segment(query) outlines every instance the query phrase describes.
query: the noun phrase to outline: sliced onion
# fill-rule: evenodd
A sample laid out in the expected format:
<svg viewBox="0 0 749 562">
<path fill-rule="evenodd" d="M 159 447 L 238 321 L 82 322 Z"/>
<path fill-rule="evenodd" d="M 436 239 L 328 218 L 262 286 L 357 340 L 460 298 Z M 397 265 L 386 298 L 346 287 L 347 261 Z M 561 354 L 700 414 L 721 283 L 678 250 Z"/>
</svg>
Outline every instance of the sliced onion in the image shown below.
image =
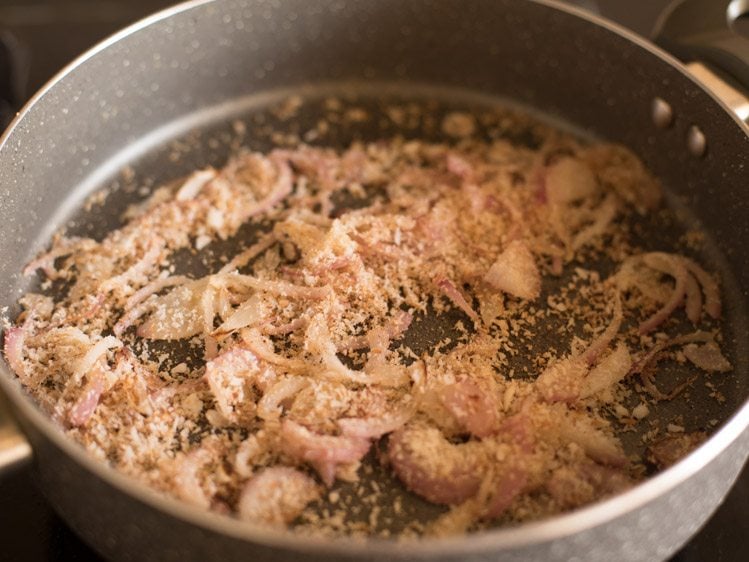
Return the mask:
<svg viewBox="0 0 749 562">
<path fill-rule="evenodd" d="M 685 357 L 696 366 L 701 369 L 708 372 L 726 372 L 732 370 L 732 365 L 725 357 L 718 346 L 715 342 L 709 342 L 702 345 L 689 344 L 684 347 L 683 352 Z"/>
<path fill-rule="evenodd" d="M 289 359 L 274 352 L 273 344 L 256 329 L 246 328 L 240 330 L 240 335 L 244 345 L 254 353 L 259 358 L 272 364 L 281 367 L 286 370 L 294 372 L 305 372 L 310 368 L 305 360 Z"/>
<path fill-rule="evenodd" d="M 105 376 L 102 372 L 100 367 L 95 367 L 87 373 L 87 382 L 84 386 L 78 398 L 68 413 L 68 421 L 72 427 L 77 427 L 84 426 L 88 421 L 95 411 L 99 403 L 100 398 L 105 389 L 106 381 Z"/>
<path fill-rule="evenodd" d="M 364 368 L 364 372 L 358 371 L 351 371 L 354 373 L 353 378 L 350 372 L 347 376 L 351 381 L 366 385 L 377 385 L 395 388 L 406 385 L 411 380 L 407 369 L 405 366 L 384 361 L 380 362 L 372 362 L 368 361 Z M 332 380 L 342 380 L 334 376 Z M 324 373 L 322 378 L 326 378 Z"/>
<path fill-rule="evenodd" d="M 18 326 L 6 329 L 4 333 L 4 353 L 9 366 L 20 379 L 25 382 L 27 379 L 26 369 L 24 361 L 24 354 L 25 332 L 23 327 Z"/>
<path fill-rule="evenodd" d="M 278 241 L 274 233 L 268 233 L 251 246 L 235 256 L 225 265 L 218 272 L 219 275 L 232 272 L 244 266 L 256 257 L 264 252 Z"/>
<path fill-rule="evenodd" d="M 406 368 L 398 362 L 389 362 L 387 356 L 390 343 L 390 335 L 385 327 L 372 329 L 366 336 L 369 344 L 370 352 L 363 370 L 372 380 L 372 383 L 395 387 L 404 385 L 409 382 L 410 378 Z"/>
<path fill-rule="evenodd" d="M 583 383 L 579 398 L 586 398 L 592 396 L 612 387 L 622 380 L 629 372 L 632 366 L 632 359 L 626 344 L 619 344 L 613 352 L 603 358 L 600 363 L 590 370 Z"/>
<path fill-rule="evenodd" d="M 254 404 L 246 394 L 247 379 L 255 376 L 260 369 L 257 357 L 250 351 L 241 347 L 234 347 L 221 353 L 213 359 L 207 362 L 204 376 L 215 399 L 217 409 L 222 416 L 232 422 L 237 422 L 240 414 L 237 410 L 241 409 L 246 414 L 249 407 L 250 412 L 254 411 Z"/>
<path fill-rule="evenodd" d="M 665 305 L 650 317 L 642 322 L 639 327 L 639 333 L 644 334 L 654 330 L 670 317 L 673 312 L 679 307 L 684 300 L 686 293 L 687 278 L 689 274 L 682 262 L 674 256 L 660 252 L 655 252 L 643 255 L 642 259 L 647 266 L 667 274 L 673 277 L 675 281 L 675 285 L 670 298 Z"/>
<path fill-rule="evenodd" d="M 710 342 L 714 340 L 713 335 L 708 332 L 702 331 L 697 331 L 692 333 L 675 337 L 665 341 L 661 341 L 652 347 L 649 351 L 639 358 L 633 365 L 631 371 L 633 373 L 642 373 L 661 352 L 666 349 L 675 345 L 679 345 L 693 343 Z"/>
<path fill-rule="evenodd" d="M 217 287 L 211 282 L 213 278 L 209 278 L 207 287 L 200 296 L 200 307 L 202 319 L 202 331 L 206 337 L 212 334 L 213 328 L 218 306 L 217 305 Z"/>
<path fill-rule="evenodd" d="M 193 172 L 178 190 L 175 197 L 176 201 L 184 201 L 194 199 L 206 184 L 216 177 L 216 171 L 213 169 L 207 169 Z"/>
<path fill-rule="evenodd" d="M 251 476 L 255 465 L 262 464 L 264 459 L 271 449 L 275 444 L 273 439 L 268 431 L 263 429 L 250 435 L 240 443 L 236 453 L 233 465 L 237 473 L 241 476 L 247 478 Z"/>
<path fill-rule="evenodd" d="M 178 462 L 178 471 L 174 478 L 175 490 L 178 496 L 183 500 L 193 505 L 206 509 L 210 507 L 211 501 L 209 497 L 203 489 L 199 481 L 198 470 L 210 461 L 210 453 L 204 449 L 197 449 L 182 457 Z"/>
<path fill-rule="evenodd" d="M 260 328 L 264 334 L 271 335 L 282 335 L 290 333 L 307 326 L 307 320 L 303 318 L 297 318 L 287 323 L 280 325 L 273 325 L 269 323 L 265 323 L 260 326 Z"/>
<path fill-rule="evenodd" d="M 184 284 L 191 280 L 183 276 L 174 276 L 172 277 L 160 278 L 141 288 L 128 298 L 124 307 L 125 312 L 113 327 L 113 332 L 115 336 L 119 337 L 142 316 L 151 310 L 156 303 L 147 302 L 148 297 L 166 288 Z"/>
<path fill-rule="evenodd" d="M 453 152 L 449 152 L 446 156 L 446 166 L 448 171 L 462 180 L 470 180 L 474 175 L 474 170 L 472 165 L 464 158 Z"/>
<path fill-rule="evenodd" d="M 343 435 L 360 438 L 377 439 L 384 435 L 397 430 L 407 423 L 410 420 L 414 413 L 412 408 L 403 407 L 393 412 L 387 413 L 377 417 L 357 418 L 342 418 L 336 421 Z"/>
<path fill-rule="evenodd" d="M 278 159 L 288 159 L 296 168 L 316 177 L 322 191 L 329 192 L 336 189 L 337 185 L 335 169 L 336 165 L 336 161 L 332 154 L 326 154 L 319 150 L 304 147 L 299 150 L 292 151 L 284 150 L 276 150 L 271 154 Z"/>
<path fill-rule="evenodd" d="M 388 445 L 389 459 L 394 471 L 403 484 L 411 491 L 433 503 L 454 505 L 464 502 L 478 492 L 481 481 L 478 458 L 472 452 L 476 444 L 455 445 L 447 441 L 438 429 L 431 427 L 407 426 L 390 435 Z"/>
<path fill-rule="evenodd" d="M 89 250 L 98 245 L 94 240 L 86 238 L 71 237 L 62 239 L 51 249 L 47 252 L 41 255 L 27 264 L 23 271 L 23 276 L 29 276 L 40 268 L 49 279 L 57 279 L 59 275 L 54 266 L 55 259 L 77 252 Z"/>
<path fill-rule="evenodd" d="M 409 312 L 399 310 L 389 318 L 385 322 L 381 327 L 389 340 L 395 340 L 405 333 L 412 323 L 413 317 Z M 370 336 L 368 334 L 363 336 L 354 336 L 344 343 L 338 346 L 338 350 L 342 352 L 347 351 L 358 350 L 369 346 L 370 342 L 368 340 Z"/>
<path fill-rule="evenodd" d="M 79 383 L 83 376 L 90 372 L 99 359 L 110 349 L 118 348 L 123 346 L 122 342 L 114 336 L 107 336 L 100 340 L 89 349 L 82 358 L 77 361 L 70 380 Z"/>
<path fill-rule="evenodd" d="M 261 470 L 247 482 L 240 495 L 237 506 L 240 519 L 261 525 L 274 526 L 285 526 L 298 517 L 309 503 L 318 499 L 321 494 L 321 490 L 314 480 L 305 474 L 293 468 L 282 466 L 275 466 Z"/>
<path fill-rule="evenodd" d="M 614 302 L 614 313 L 611 321 L 603 333 L 593 340 L 586 350 L 582 354 L 582 358 L 590 365 L 594 364 L 602 351 L 607 348 L 619 331 L 623 318 L 623 313 L 620 293 L 616 291 Z"/>
<path fill-rule="evenodd" d="M 536 388 L 546 402 L 551 403 L 561 402 L 572 403 L 579 398 L 584 379 L 589 369 L 588 363 L 581 356 L 575 356 L 553 361 L 539 376 L 535 383 Z"/>
<path fill-rule="evenodd" d="M 290 420 L 283 420 L 281 428 L 281 445 L 285 453 L 298 460 L 310 463 L 317 471 L 325 484 L 331 486 L 335 478 L 335 470 L 339 464 L 349 463 L 359 461 L 370 449 L 371 443 L 369 439 L 355 437 L 323 435 L 312 432 L 306 428 Z"/>
<path fill-rule="evenodd" d="M 276 166 L 277 170 L 277 177 L 274 186 L 269 194 L 259 201 L 242 210 L 239 220 L 240 223 L 244 222 L 250 218 L 264 213 L 270 210 L 284 200 L 293 191 L 293 174 L 286 160 L 276 154 L 271 154 L 270 158 Z"/>
<path fill-rule="evenodd" d="M 222 321 L 226 321 L 234 312 L 233 304 L 237 303 L 237 296 L 231 293 L 226 287 L 219 285 L 216 289 L 216 293 L 215 297 L 216 301 L 215 306 L 216 312 Z"/>
<path fill-rule="evenodd" d="M 521 452 L 529 454 L 533 452 L 536 444 L 536 433 L 532 421 L 532 415 L 522 409 L 521 411 L 505 418 L 501 422 L 497 432 L 504 440 L 517 446 Z"/>
<path fill-rule="evenodd" d="M 496 484 L 481 518 L 489 520 L 495 519 L 504 513 L 512 504 L 516 499 L 526 491 L 529 481 L 528 471 L 521 467 L 519 463 L 509 463 L 509 466 L 505 467 L 499 472 L 499 476 L 494 479 Z"/>
<path fill-rule="evenodd" d="M 687 317 L 693 324 L 697 324 L 699 322 L 703 306 L 702 295 L 698 284 L 694 277 L 691 274 L 686 276 L 685 297 L 685 309 Z"/>
<path fill-rule="evenodd" d="M 615 219 L 619 209 L 619 205 L 615 196 L 609 195 L 595 211 L 595 217 L 594 222 L 576 234 L 573 238 L 570 244 L 570 249 L 574 251 L 579 249 L 588 244 L 605 233 L 612 221 Z"/>
<path fill-rule="evenodd" d="M 261 279 L 251 276 L 231 273 L 221 277 L 226 284 L 250 288 L 256 290 L 293 298 L 306 298 L 316 300 L 325 299 L 331 292 L 330 288 L 326 286 L 320 287 L 311 287 L 296 285 L 283 281 L 274 281 Z"/>
<path fill-rule="evenodd" d="M 203 311 L 201 307 L 201 300 L 208 284 L 208 278 L 203 278 L 179 286 L 163 296 L 158 296 L 152 306 L 154 310 L 150 317 L 137 329 L 137 336 L 149 339 L 157 339 L 172 340 L 188 338 L 200 333 L 203 329 L 204 323 Z"/>
<path fill-rule="evenodd" d="M 236 330 L 250 326 L 251 327 L 265 319 L 266 311 L 262 305 L 263 301 L 259 294 L 255 294 L 235 309 L 232 313 L 212 334 L 217 335 L 227 334 Z"/>
<path fill-rule="evenodd" d="M 189 277 L 181 276 L 170 276 L 172 277 L 159 278 L 141 288 L 128 298 L 124 307 L 125 310 L 128 311 L 135 306 L 146 300 L 150 296 L 157 293 L 166 288 L 174 286 L 181 285 L 190 281 Z"/>
<path fill-rule="evenodd" d="M 260 418 L 267 420 L 278 419 L 282 412 L 282 403 L 293 397 L 301 390 L 309 385 L 309 381 L 302 377 L 291 376 L 282 378 L 270 386 L 264 394 L 262 398 L 258 403 L 257 413 Z"/>
<path fill-rule="evenodd" d="M 545 489 L 560 507 L 564 509 L 571 509 L 590 502 L 596 499 L 626 490 L 632 483 L 627 474 L 620 469 L 604 466 L 588 461 L 563 466 L 555 470 L 545 484 Z"/>
<path fill-rule="evenodd" d="M 348 382 L 365 385 L 400 386 L 409 382 L 408 373 L 403 369 L 386 364 L 380 363 L 369 365 L 369 372 L 357 371 L 346 367 L 338 357 L 336 349 L 329 332 L 324 316 L 316 315 L 309 323 L 305 336 L 305 349 L 310 353 L 318 357 L 325 368 L 320 374 L 322 378 L 338 382 Z"/>
<path fill-rule="evenodd" d="M 653 399 L 660 401 L 667 401 L 673 399 L 679 395 L 690 385 L 697 379 L 696 375 L 690 377 L 685 381 L 675 386 L 666 395 L 656 386 L 653 373 L 644 369 L 639 374 L 643 386 Z M 655 358 L 657 359 L 657 354 Z"/>
<path fill-rule="evenodd" d="M 675 345 L 679 345 L 697 343 L 709 343 L 714 341 L 714 337 L 711 333 L 703 331 L 697 331 L 692 333 L 679 336 L 658 343 L 636 361 L 631 368 L 631 373 L 635 374 L 639 374 L 645 388 L 656 400 L 668 400 L 672 399 L 678 395 L 688 386 L 692 383 L 695 377 L 691 377 L 686 381 L 678 385 L 667 394 L 662 393 L 655 385 L 652 373 L 649 372 L 649 367 L 658 361 L 664 350 Z"/>
<path fill-rule="evenodd" d="M 451 281 L 445 278 L 439 278 L 436 283 L 439 288 L 446 297 L 469 317 L 477 327 L 480 323 L 480 318 L 473 308 L 467 301 L 463 295 Z"/>
<path fill-rule="evenodd" d="M 688 258 L 683 257 L 682 261 L 689 272 L 696 278 L 703 290 L 705 297 L 705 310 L 709 316 L 715 319 L 719 318 L 721 314 L 721 303 L 719 287 L 714 278 L 695 262 Z"/>
<path fill-rule="evenodd" d="M 470 378 L 442 388 L 440 393 L 443 403 L 462 428 L 470 434 L 480 438 L 487 437 L 497 429 L 499 407 L 495 395 L 481 388 Z"/>
<path fill-rule="evenodd" d="M 163 239 L 158 238 L 151 241 L 150 246 L 143 256 L 124 272 L 108 279 L 101 284 L 99 288 L 99 293 L 106 293 L 112 290 L 118 289 L 127 291 L 131 282 L 137 282 L 143 278 L 151 268 L 157 264 L 167 243 Z"/>
<path fill-rule="evenodd" d="M 573 157 L 565 157 L 558 160 L 548 167 L 545 174 L 545 192 L 549 203 L 566 205 L 594 195 L 598 190 L 598 184 L 592 170 L 583 162 Z"/>
<path fill-rule="evenodd" d="M 654 329 L 667 319 L 680 304 L 684 302 L 687 316 L 691 322 L 696 324 L 699 320 L 703 309 L 712 317 L 717 319 L 720 315 L 720 298 L 718 286 L 713 278 L 691 259 L 679 255 L 660 252 L 653 252 L 639 257 L 644 264 L 656 271 L 669 275 L 675 279 L 675 285 L 670 297 L 661 309 L 640 325 L 640 333 L 646 333 Z M 632 283 L 642 290 L 644 294 L 648 294 L 646 285 L 638 281 L 632 269 L 632 259 L 624 264 L 618 276 L 620 282 L 626 285 Z M 705 296 L 704 306 L 700 287 Z M 650 294 L 651 298 L 660 299 Z"/>
<path fill-rule="evenodd" d="M 616 467 L 622 467 L 628 462 L 618 439 L 610 436 L 591 425 L 590 421 L 581 416 L 574 418 L 567 416 L 559 418 L 556 426 L 559 436 L 563 441 L 575 443 L 583 449 L 588 457 L 598 462 Z"/>
<path fill-rule="evenodd" d="M 539 297 L 541 289 L 541 278 L 532 254 L 524 242 L 515 240 L 508 244 L 507 248 L 500 254 L 485 276 L 484 281 L 494 288 L 519 298 L 533 300 Z"/>
</svg>

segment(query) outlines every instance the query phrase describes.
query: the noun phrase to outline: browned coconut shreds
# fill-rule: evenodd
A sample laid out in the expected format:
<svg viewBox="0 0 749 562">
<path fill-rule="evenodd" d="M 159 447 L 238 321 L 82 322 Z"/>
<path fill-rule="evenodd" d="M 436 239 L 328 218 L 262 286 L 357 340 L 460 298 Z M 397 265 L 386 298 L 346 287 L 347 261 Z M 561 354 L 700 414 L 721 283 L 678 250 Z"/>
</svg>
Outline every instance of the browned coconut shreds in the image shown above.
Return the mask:
<svg viewBox="0 0 749 562">
<path fill-rule="evenodd" d="M 398 139 L 351 146 L 343 151 L 310 147 L 238 154 L 222 169 L 198 170 L 181 183 L 158 189 L 149 201 L 130 210 L 127 223 L 100 241 L 58 237 L 49 252 L 26 268 L 71 283 L 63 298 L 29 294 L 20 300 L 25 310 L 5 332 L 5 357 L 27 389 L 71 437 L 108 464 L 184 501 L 261 525 L 295 525 L 302 532 L 366 535 L 457 533 L 497 522 L 536 518 L 574 508 L 624 490 L 643 477 L 642 458 L 627 456 L 616 432 L 647 417 L 653 402 L 666 396 L 656 383 L 659 360 L 680 352 L 703 371 L 725 371 L 731 367 L 719 349 L 720 335 L 712 324 L 696 334 L 673 333 L 683 315 L 698 327 L 721 313 L 716 281 L 693 260 L 674 254 L 646 252 L 631 244 L 628 223 L 634 213 L 649 213 L 658 206 L 658 186 L 634 155 L 617 145 L 586 145 L 554 132 L 535 150 L 508 143 L 465 140 L 456 146 Z M 226 265 L 199 279 L 173 274 L 175 252 L 230 238 L 248 221 L 266 224 L 265 233 L 224 258 Z M 406 488 L 383 512 L 375 466 L 362 461 L 377 442 L 380 461 Z M 409 521 L 404 499 L 410 493 L 451 508 L 429 522 Z M 469 114 L 452 114 L 444 122 L 450 136 L 469 137 L 476 127 Z M 451 327 L 428 345 L 410 345 L 409 333 L 429 332 L 440 314 Z M 643 401 L 630 412 L 631 373 L 641 378 Z M 192 359 L 178 355 L 180 339 L 198 351 Z M 616 266 L 603 276 L 594 265 L 604 260 Z"/>
</svg>

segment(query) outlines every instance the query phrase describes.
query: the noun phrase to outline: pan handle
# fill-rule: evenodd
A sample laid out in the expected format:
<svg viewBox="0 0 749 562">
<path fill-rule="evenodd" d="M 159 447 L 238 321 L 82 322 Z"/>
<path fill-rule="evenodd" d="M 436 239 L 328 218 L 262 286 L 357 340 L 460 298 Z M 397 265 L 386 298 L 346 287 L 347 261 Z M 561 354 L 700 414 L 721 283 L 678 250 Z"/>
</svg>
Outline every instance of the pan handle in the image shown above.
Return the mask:
<svg viewBox="0 0 749 562">
<path fill-rule="evenodd" d="M 30 462 L 32 455 L 32 451 L 31 446 L 12 420 L 9 411 L 5 402 L 5 398 L 0 393 L 0 477 Z"/>
<path fill-rule="evenodd" d="M 707 86 L 745 121 L 749 118 L 749 101 L 744 93 L 749 91 L 749 40 L 736 30 L 736 21 L 745 14 L 749 16 L 749 0 L 674 0 L 658 19 L 652 34 L 655 42 L 685 62 L 695 76 Z"/>
</svg>

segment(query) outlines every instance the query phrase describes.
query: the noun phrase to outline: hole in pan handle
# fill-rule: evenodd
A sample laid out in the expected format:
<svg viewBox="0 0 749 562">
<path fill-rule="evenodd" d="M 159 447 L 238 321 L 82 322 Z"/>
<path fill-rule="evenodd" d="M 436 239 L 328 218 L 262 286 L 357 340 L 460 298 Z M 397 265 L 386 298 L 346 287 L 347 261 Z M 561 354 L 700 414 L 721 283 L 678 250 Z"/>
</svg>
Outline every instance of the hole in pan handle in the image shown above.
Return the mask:
<svg viewBox="0 0 749 562">
<path fill-rule="evenodd" d="M 32 455 L 32 451 L 31 446 L 12 420 L 10 412 L 7 406 L 5 398 L 0 393 L 0 477 L 30 462 Z"/>
<path fill-rule="evenodd" d="M 749 39 L 742 32 L 738 21 L 749 15 L 749 0 L 676 0 L 668 6 L 657 20 L 652 35 L 655 42 L 685 62 L 696 77 L 710 89 L 745 121 L 749 118 L 749 101 L 746 96 L 749 91 Z"/>
</svg>

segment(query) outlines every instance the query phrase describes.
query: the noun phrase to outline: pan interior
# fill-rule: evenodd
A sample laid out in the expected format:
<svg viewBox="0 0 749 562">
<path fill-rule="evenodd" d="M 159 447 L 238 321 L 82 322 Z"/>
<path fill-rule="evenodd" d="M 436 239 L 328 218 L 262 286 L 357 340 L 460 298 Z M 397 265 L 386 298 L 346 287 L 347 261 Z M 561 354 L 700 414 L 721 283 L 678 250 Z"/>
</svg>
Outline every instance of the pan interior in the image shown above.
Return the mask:
<svg viewBox="0 0 749 562">
<path fill-rule="evenodd" d="M 353 141 L 374 141 L 395 136 L 439 142 L 455 142 L 442 133 L 441 120 L 449 111 L 469 111 L 478 117 L 480 135 L 487 140 L 504 139 L 531 147 L 539 142 L 535 124 L 540 121 L 588 141 L 595 140 L 591 135 L 554 116 L 542 114 L 509 101 L 465 91 L 408 84 L 361 84 L 347 83 L 309 87 L 258 94 L 202 110 L 161 127 L 117 153 L 71 192 L 45 231 L 41 232 L 35 247 L 44 247 L 53 232 L 61 228 L 68 234 L 99 239 L 121 224 L 121 217 L 128 206 L 146 198 L 154 188 L 207 166 L 221 167 L 231 155 L 242 148 L 263 151 L 279 146 L 293 146 L 301 142 L 344 149 Z M 746 323 L 743 300 L 725 259 L 706 232 L 700 248 L 686 250 L 712 271 L 719 271 L 725 314 L 722 349 L 734 365 L 734 374 L 702 375 L 679 399 L 660 403 L 648 418 L 620 437 L 630 453 L 643 453 L 642 436 L 656 427 L 661 428 L 679 419 L 687 431 L 704 430 L 712 433 L 746 400 L 748 380 L 735 374 L 747 372 Z M 357 484 L 342 484 L 335 509 L 345 506 L 354 519 L 368 520 L 376 512 L 383 536 L 408 530 L 413 522 L 431 519 L 442 509 L 406 493 L 371 454 L 360 472 L 364 478 Z M 685 205 L 677 186 L 665 185 L 668 210 L 637 221 L 643 247 L 656 250 L 685 252 L 684 233 L 701 227 L 697 216 Z M 198 278 L 219 267 L 218 256 L 245 248 L 255 241 L 262 227 L 248 225 L 227 241 L 213 243 L 199 253 L 186 252 L 175 261 L 179 272 Z M 456 317 L 449 314 L 418 319 L 406 335 L 406 344 L 419 353 L 451 333 Z M 694 374 L 681 364 L 667 365 L 661 376 L 674 385 Z M 321 511 L 334 509 L 334 505 L 322 505 Z M 35 288 L 27 283 L 23 291 Z"/>
</svg>

